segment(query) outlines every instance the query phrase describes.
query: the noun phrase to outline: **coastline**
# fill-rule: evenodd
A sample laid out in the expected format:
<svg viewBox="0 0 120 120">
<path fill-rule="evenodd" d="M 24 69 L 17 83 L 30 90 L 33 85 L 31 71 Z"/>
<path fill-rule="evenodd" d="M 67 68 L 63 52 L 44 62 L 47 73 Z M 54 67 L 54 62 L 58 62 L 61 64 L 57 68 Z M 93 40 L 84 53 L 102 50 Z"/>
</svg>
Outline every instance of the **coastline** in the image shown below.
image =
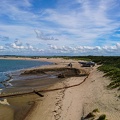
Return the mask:
<svg viewBox="0 0 120 120">
<path fill-rule="evenodd" d="M 6 110 L 7 111 L 8 110 L 8 111 L 12 111 L 12 112 L 10 112 L 10 114 L 8 116 L 12 116 L 9 119 L 11 119 L 11 120 L 14 119 L 14 114 L 16 114 L 16 112 L 17 112 L 17 115 L 15 116 L 15 119 L 18 119 L 18 117 L 16 117 L 16 116 L 19 116 L 19 119 L 22 119 L 28 110 L 29 111 L 30 107 L 32 106 L 32 103 L 35 103 L 33 102 L 34 100 L 33 98 L 35 97 L 35 99 L 39 99 L 39 97 L 38 96 L 36 97 L 36 95 L 32 94 L 32 95 L 25 95 L 25 96 L 24 95 L 23 96 L 18 96 L 18 97 L 11 97 L 6 99 L 1 99 L 1 104 L 0 105 L 2 109 L 0 109 L 0 111 L 3 111 Z M 64 65 L 61 64 L 61 65 L 56 65 L 55 63 L 54 65 L 45 65 L 45 66 L 35 67 L 35 70 L 37 68 L 39 69 L 39 68 L 61 68 L 61 67 L 64 67 Z M 1 112 L 1 119 L 4 119 L 7 120 L 8 118 L 6 118 L 6 115 L 4 115 L 4 112 Z M 43 59 L 39 59 L 40 61 L 55 62 L 52 60 L 52 61 L 48 61 L 48 59 L 44 58 Z M 26 108 L 26 110 L 23 110 L 24 111 L 24 114 L 22 113 L 20 116 L 18 115 L 19 114 L 19 112 L 21 113 L 22 111 L 21 110 L 22 108 Z M 19 102 L 19 99 L 22 99 L 24 101 L 24 104 L 23 104 Z M 15 109 L 13 110 L 13 108 L 11 108 L 11 106 L 16 106 L 18 110 Z M 30 102 L 30 99 L 33 100 L 32 102 L 31 105 L 28 106 L 29 102 Z M 52 86 L 53 83 L 45 87 L 45 88 L 49 88 L 50 86 Z M 34 68 L 29 68 L 22 71 L 25 71 L 25 70 L 31 70 L 34 69 Z M 10 104 L 10 106 L 8 106 L 8 104 L 7 105 L 5 101 L 8 101 L 8 103 Z M 28 96 L 29 99 L 26 100 L 26 96 Z M 8 60 L 9 58 L 7 58 Z M 24 58 L 22 60 L 24 60 Z M 57 83 L 56 82 L 54 84 Z M 31 97 L 29 97 L 29 96 L 31 96 Z M 2 106 L 4 106 L 3 108 Z M 17 111 L 19 111 L 18 113 Z M 39 89 L 39 86 L 38 86 Z M 58 61 L 58 60 L 56 62 Z M 3 105 L 3 104 L 5 104 Z M 21 107 L 21 106 L 23 106 Z M 30 60 L 31 60 L 31 59 Z M 34 59 L 33 59 L 34 60 Z M 61 61 L 61 60 L 60 60 Z M 59 62 L 58 62 L 59 63 Z M 17 89 L 17 88 L 16 88 Z M 23 97 L 23 98 L 22 98 Z M 26 107 L 27 106 L 27 107 Z M 5 109 L 4 108 L 5 108 Z M 6 109 L 7 108 L 7 109 Z M 9 113 L 9 112 L 8 112 Z"/>
<path fill-rule="evenodd" d="M 95 109 L 99 109 L 99 112 L 94 114 L 96 118 L 103 114 L 106 114 L 108 120 L 109 119 L 116 120 L 120 117 L 119 112 L 120 114 L 120 101 L 117 97 L 118 91 L 116 90 L 107 90 L 106 86 L 107 86 L 110 82 L 108 78 L 103 77 L 103 73 L 98 71 L 97 66 L 93 68 L 83 68 L 87 71 L 85 72 L 90 72 L 89 76 L 83 84 L 74 87 L 68 88 L 65 87 L 77 84 L 81 82 L 85 79 L 85 76 L 79 77 L 74 77 L 66 78 L 62 81 L 60 81 L 45 88 L 48 89 L 54 89 L 60 87 L 64 87 L 64 89 L 48 92 L 41 92 L 44 96 L 45 97 L 41 97 L 35 94 L 23 95 L 21 96 L 11 97 L 7 99 L 8 103 L 13 106 L 12 109 L 7 109 L 7 111 L 12 111 L 7 114 L 12 117 L 8 120 L 14 120 L 12 119 L 19 120 L 80 120 L 82 116 L 83 117 L 84 117 L 89 113 Z M 43 60 L 47 61 L 51 61 L 55 63 L 54 65 L 44 66 L 38 68 L 47 68 L 66 67 L 68 63 L 72 63 L 75 68 L 81 69 L 80 64 L 79 66 L 78 61 L 70 60 L 66 60 L 59 58 L 49 58 L 51 59 L 44 58 L 40 58 Z M 13 119 L 14 114 L 17 115 Z M 15 108 L 13 113 L 13 110 L 14 106 Z"/>
<path fill-rule="evenodd" d="M 1 84 L 5 87 L 12 86 L 12 84 L 10 83 L 13 79 L 12 78 L 12 74 L 16 73 L 14 74 L 18 73 L 22 73 L 20 72 L 31 69 L 35 69 L 40 67 L 43 66 L 47 66 L 45 65 L 40 65 L 42 66 L 38 66 L 25 68 L 19 69 L 18 67 L 18 70 L 14 70 L 7 72 L 6 71 L 4 76 L 8 77 L 3 81 L 0 81 Z M 38 60 L 29 58 L 19 58 L 13 57 L 9 57 L 3 58 L 5 57 L 0 57 L 0 60 L 26 60 L 35 61 L 39 61 L 43 62 L 42 60 Z M 45 62 L 47 62 L 47 61 L 43 61 Z M 49 63 L 51 63 L 50 61 Z"/>
</svg>

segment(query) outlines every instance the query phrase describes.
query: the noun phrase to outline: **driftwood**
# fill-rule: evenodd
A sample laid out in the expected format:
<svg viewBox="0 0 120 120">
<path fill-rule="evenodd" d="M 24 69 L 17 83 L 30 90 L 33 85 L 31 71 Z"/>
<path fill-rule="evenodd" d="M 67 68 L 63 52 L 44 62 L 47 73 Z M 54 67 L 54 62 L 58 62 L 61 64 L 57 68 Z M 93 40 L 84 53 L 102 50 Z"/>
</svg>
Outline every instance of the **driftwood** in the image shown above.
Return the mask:
<svg viewBox="0 0 120 120">
<path fill-rule="evenodd" d="M 44 95 L 43 95 L 38 92 L 34 90 L 33 92 L 39 96 L 42 97 L 44 97 Z"/>
</svg>

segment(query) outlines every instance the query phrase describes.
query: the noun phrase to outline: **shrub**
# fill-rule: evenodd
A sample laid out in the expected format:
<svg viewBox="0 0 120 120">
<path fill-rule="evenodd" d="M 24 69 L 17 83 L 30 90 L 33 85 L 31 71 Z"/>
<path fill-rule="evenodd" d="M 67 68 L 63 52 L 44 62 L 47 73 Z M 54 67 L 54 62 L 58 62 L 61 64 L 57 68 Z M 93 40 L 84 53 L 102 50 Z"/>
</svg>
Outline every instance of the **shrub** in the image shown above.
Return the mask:
<svg viewBox="0 0 120 120">
<path fill-rule="evenodd" d="M 97 108 L 92 111 L 93 112 L 99 112 L 99 110 Z"/>
<path fill-rule="evenodd" d="M 104 114 L 100 115 L 100 117 L 96 120 L 105 120 L 106 119 L 106 115 Z"/>
<path fill-rule="evenodd" d="M 83 119 L 89 119 L 87 118 L 95 117 L 95 115 L 91 112 Z"/>
</svg>

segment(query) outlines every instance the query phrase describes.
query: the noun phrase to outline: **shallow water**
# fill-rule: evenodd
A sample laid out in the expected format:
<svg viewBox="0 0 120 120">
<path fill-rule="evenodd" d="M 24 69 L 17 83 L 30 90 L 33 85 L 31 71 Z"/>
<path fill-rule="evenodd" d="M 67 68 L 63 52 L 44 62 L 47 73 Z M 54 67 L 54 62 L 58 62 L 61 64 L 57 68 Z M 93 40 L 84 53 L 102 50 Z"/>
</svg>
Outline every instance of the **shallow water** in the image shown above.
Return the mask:
<svg viewBox="0 0 120 120">
<path fill-rule="evenodd" d="M 49 62 L 38 61 L 32 60 L 10 60 L 6 59 L 8 60 L 4 59 L 0 59 L 0 82 L 4 81 L 8 79 L 9 79 L 9 77 L 5 75 L 10 74 L 14 71 L 25 69 L 35 67 L 46 65 L 53 64 Z M 0 88 L 3 88 L 4 86 L 4 85 L 0 83 Z"/>
</svg>

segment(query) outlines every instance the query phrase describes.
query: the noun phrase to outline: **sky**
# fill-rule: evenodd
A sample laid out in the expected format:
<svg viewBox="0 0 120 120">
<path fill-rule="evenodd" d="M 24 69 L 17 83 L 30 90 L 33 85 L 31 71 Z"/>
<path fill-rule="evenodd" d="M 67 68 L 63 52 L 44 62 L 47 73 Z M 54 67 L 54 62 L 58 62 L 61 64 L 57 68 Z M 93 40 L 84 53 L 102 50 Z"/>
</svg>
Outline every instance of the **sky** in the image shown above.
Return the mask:
<svg viewBox="0 0 120 120">
<path fill-rule="evenodd" d="M 80 55 L 78 56 L 85 55 L 98 55 L 111 56 L 115 55 L 120 56 L 120 0 L 1 0 L 0 3 L 0 55 L 43 55 L 47 56 L 54 55 L 62 55 L 75 56 Z"/>
</svg>

